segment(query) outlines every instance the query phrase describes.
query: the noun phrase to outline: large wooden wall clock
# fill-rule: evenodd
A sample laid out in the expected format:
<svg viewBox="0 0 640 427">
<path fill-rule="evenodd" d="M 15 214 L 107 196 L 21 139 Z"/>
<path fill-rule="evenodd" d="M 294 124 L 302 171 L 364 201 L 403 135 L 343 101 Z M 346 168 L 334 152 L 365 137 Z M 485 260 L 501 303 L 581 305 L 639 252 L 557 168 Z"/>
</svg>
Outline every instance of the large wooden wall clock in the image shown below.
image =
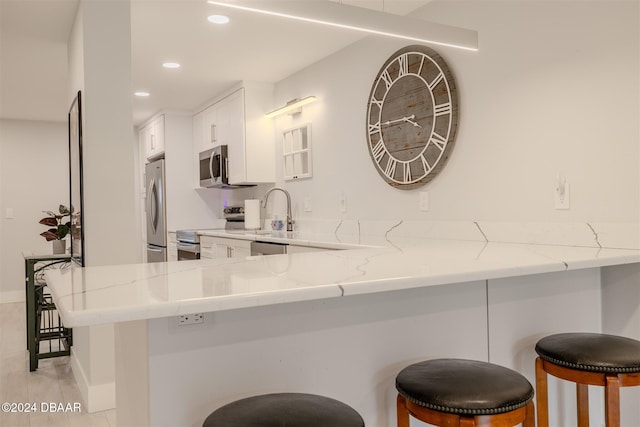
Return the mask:
<svg viewBox="0 0 640 427">
<path fill-rule="evenodd" d="M 369 98 L 367 112 L 367 139 L 369 153 L 379 173 L 389 185 L 402 189 L 411 189 L 424 185 L 438 174 L 446 162 L 454 145 L 458 121 L 458 104 L 456 88 L 453 76 L 444 60 L 433 49 L 419 45 L 412 45 L 399 50 L 389 57 L 380 70 L 373 84 Z"/>
</svg>

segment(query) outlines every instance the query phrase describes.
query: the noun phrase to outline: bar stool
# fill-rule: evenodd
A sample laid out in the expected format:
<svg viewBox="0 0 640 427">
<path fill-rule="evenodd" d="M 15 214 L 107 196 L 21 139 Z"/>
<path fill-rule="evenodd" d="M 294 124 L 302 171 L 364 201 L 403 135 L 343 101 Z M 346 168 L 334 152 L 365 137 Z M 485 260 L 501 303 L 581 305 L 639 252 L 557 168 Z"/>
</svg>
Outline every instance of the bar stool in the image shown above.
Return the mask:
<svg viewBox="0 0 640 427">
<path fill-rule="evenodd" d="M 360 415 L 348 405 L 333 399 L 318 395 L 299 393 L 277 393 L 250 397 L 233 402 L 219 408 L 209 415 L 203 423 L 203 427 L 364 427 L 364 422 Z"/>
<path fill-rule="evenodd" d="M 535 411 L 533 401 L 534 389 L 526 378 L 513 370 L 487 362 L 459 359 L 436 359 L 409 365 L 396 376 L 397 402 L 397 427 L 409 427 L 410 415 L 419 420 L 437 426 L 455 426 L 510 427 L 522 423 L 524 427 L 535 427 Z"/>
<path fill-rule="evenodd" d="M 605 418 L 607 427 L 620 427 L 620 387 L 640 385 L 640 341 L 618 336 L 593 333 L 563 333 L 545 337 L 538 341 L 535 350 L 539 356 L 536 360 L 536 377 L 538 416 L 538 427 L 548 427 L 548 407 L 547 374 L 576 383 L 578 427 L 589 427 L 588 392 L 588 385 L 605 386 Z"/>
</svg>

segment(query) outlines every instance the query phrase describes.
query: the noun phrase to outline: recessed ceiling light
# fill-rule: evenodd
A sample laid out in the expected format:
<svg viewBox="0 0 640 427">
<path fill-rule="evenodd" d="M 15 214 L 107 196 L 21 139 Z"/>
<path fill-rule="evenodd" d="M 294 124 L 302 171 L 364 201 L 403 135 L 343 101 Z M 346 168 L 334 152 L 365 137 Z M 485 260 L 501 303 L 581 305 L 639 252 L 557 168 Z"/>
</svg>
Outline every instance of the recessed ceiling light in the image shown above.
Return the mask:
<svg viewBox="0 0 640 427">
<path fill-rule="evenodd" d="M 173 62 L 166 62 L 162 64 L 163 67 L 173 69 L 180 68 L 181 65 L 179 63 Z"/>
<path fill-rule="evenodd" d="M 229 22 L 230 22 L 230 18 L 224 15 L 219 15 L 215 14 L 215 15 L 208 16 L 208 21 L 214 24 L 225 24 Z"/>
<path fill-rule="evenodd" d="M 149 97 L 150 95 L 150 93 L 148 92 L 142 91 L 138 91 L 134 93 L 135 96 L 140 97 Z"/>
</svg>

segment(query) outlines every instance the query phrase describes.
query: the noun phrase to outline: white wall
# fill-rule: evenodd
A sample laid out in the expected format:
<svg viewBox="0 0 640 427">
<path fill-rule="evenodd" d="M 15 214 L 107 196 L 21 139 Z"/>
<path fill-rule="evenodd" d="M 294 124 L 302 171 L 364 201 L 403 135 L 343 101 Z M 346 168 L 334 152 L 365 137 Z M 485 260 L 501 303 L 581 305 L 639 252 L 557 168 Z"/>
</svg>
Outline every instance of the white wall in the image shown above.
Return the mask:
<svg viewBox="0 0 640 427">
<path fill-rule="evenodd" d="M 130 6 L 128 1 L 84 1 L 80 3 L 68 45 L 69 61 L 69 104 L 78 91 L 82 89 L 84 209 L 83 222 L 85 229 L 85 264 L 89 266 L 132 263 L 138 259 L 136 226 L 134 152 L 136 146 L 133 134 L 130 33 Z M 115 369 L 113 324 L 74 329 L 74 344 L 72 356 L 72 369 L 89 412 L 113 408 L 115 404 Z"/>
<path fill-rule="evenodd" d="M 365 116 L 367 99 L 373 80 L 382 64 L 395 50 L 410 44 L 371 36 L 279 82 L 276 87 L 276 106 L 296 97 L 316 95 L 319 101 L 304 108 L 300 118 L 280 117 L 275 120 L 278 132 L 297 124 L 312 122 L 313 179 L 285 183 L 296 203 L 295 218 L 342 218 L 513 221 L 578 221 L 637 222 L 640 216 L 639 131 L 639 14 L 637 1 L 601 1 L 433 1 L 415 13 L 416 17 L 478 30 L 480 52 L 474 53 L 441 47 L 436 49 L 449 64 L 457 80 L 461 110 L 457 142 L 448 164 L 435 180 L 418 190 L 404 191 L 391 188 L 379 177 L 367 152 Z M 571 186 L 571 210 L 554 210 L 554 191 L 557 174 L 565 175 Z M 430 212 L 418 211 L 419 191 L 429 191 Z M 302 212 L 303 197 L 311 197 L 313 213 Z M 339 213 L 339 194 L 346 194 L 347 213 Z M 281 160 L 278 166 L 279 183 L 283 183 Z"/>
<path fill-rule="evenodd" d="M 24 261 L 21 250 L 29 250 L 36 254 L 52 254 L 52 244 L 39 235 L 46 227 L 37 222 L 46 215 L 43 211 L 50 210 L 57 211 L 60 204 L 69 205 L 68 179 L 68 151 L 67 124 L 63 122 L 49 122 L 14 120 L 0 120 L 0 302 L 24 301 Z M 13 220 L 6 217 L 6 209 L 12 209 L 14 214 Z"/>
<path fill-rule="evenodd" d="M 486 289 L 484 281 L 463 283 L 398 291 L 217 312 L 205 314 L 204 324 L 187 327 L 178 326 L 175 318 L 152 319 L 147 322 L 150 424 L 133 423 L 144 416 L 141 412 L 143 394 L 133 395 L 124 409 L 138 409 L 137 418 L 121 419 L 118 411 L 118 426 L 149 426 L 155 427 L 200 426 L 208 414 L 222 405 L 246 396 L 277 392 L 305 392 L 329 396 L 350 405 L 362 415 L 368 427 L 395 427 L 395 377 L 401 369 L 411 363 L 431 358 L 456 356 L 486 361 L 488 355 Z M 130 322 L 118 324 L 117 328 L 125 337 L 139 332 L 140 325 Z M 416 427 L 424 423 L 411 423 Z"/>
</svg>

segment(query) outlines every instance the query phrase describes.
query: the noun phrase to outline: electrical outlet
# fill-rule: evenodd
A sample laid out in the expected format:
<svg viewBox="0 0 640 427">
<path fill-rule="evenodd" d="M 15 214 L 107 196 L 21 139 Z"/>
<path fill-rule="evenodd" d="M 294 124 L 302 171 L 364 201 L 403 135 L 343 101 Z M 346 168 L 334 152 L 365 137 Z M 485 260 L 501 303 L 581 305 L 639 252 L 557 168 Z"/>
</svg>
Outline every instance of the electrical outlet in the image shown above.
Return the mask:
<svg viewBox="0 0 640 427">
<path fill-rule="evenodd" d="M 309 197 L 304 197 L 303 201 L 304 205 L 304 212 L 312 212 L 312 207 L 311 198 Z"/>
<path fill-rule="evenodd" d="M 183 326 L 203 323 L 204 321 L 203 313 L 194 313 L 196 314 L 183 315 L 179 316 L 178 319 L 178 324 L 179 326 Z"/>
</svg>

